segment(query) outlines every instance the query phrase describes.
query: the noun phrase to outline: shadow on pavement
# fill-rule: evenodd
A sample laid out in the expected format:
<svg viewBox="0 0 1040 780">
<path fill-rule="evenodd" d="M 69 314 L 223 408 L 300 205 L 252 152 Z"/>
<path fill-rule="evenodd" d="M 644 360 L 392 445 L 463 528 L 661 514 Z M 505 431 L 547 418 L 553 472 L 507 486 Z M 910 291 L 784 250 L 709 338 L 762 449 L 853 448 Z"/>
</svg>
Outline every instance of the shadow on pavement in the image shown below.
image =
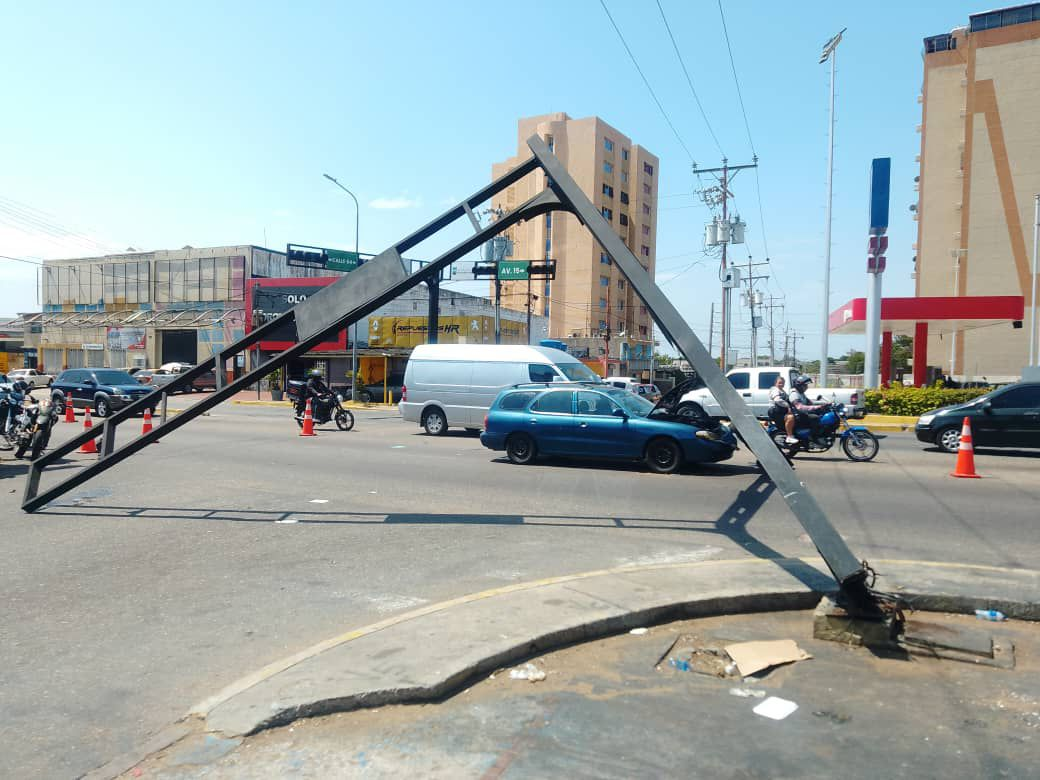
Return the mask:
<svg viewBox="0 0 1040 780">
<path fill-rule="evenodd" d="M 640 461 L 616 460 L 600 460 L 544 456 L 532 463 L 521 467 L 513 464 L 505 457 L 493 458 L 492 463 L 508 465 L 512 468 L 536 469 L 549 467 L 633 473 L 644 473 L 651 476 L 665 478 L 672 475 L 659 475 L 652 472 Z M 694 476 L 711 476 L 716 477 L 746 475 L 760 473 L 760 469 L 755 466 L 735 465 L 724 462 L 685 464 L 677 471 L 675 475 Z"/>
</svg>

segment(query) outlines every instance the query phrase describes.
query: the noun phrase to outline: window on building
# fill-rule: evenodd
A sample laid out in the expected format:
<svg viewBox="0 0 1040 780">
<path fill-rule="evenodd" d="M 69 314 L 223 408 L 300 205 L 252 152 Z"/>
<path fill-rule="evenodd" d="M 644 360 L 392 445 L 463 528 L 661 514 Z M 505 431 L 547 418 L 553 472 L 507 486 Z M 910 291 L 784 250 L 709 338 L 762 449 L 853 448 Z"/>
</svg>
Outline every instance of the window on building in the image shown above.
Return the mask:
<svg viewBox="0 0 1040 780">
<path fill-rule="evenodd" d="M 643 186 L 643 191 L 645 195 L 650 195 L 651 193 L 651 188 L 649 184 L 644 183 L 642 186 Z"/>
<path fill-rule="evenodd" d="M 654 172 L 653 166 L 649 165 L 648 163 L 644 163 L 643 168 L 644 173 L 648 175 L 652 176 Z"/>
<path fill-rule="evenodd" d="M 611 261 L 609 256 L 605 252 L 601 252 L 600 260 L 601 264 L 611 265 Z"/>
<path fill-rule="evenodd" d="M 647 307 L 644 305 L 640 305 L 640 315 L 645 317 L 648 313 Z"/>
<path fill-rule="evenodd" d="M 649 205 L 644 203 L 642 207 L 644 216 L 645 215 L 650 215 L 651 211 L 651 209 Z"/>
<path fill-rule="evenodd" d="M 617 310 L 620 312 L 624 310 L 624 301 L 619 301 L 617 304 Z"/>
<path fill-rule="evenodd" d="M 604 206 L 601 210 L 602 214 L 607 221 L 612 221 L 612 210 Z"/>
<path fill-rule="evenodd" d="M 628 184 L 629 182 L 629 175 L 627 171 L 622 171 L 621 176 L 621 180 L 623 184 Z"/>
<path fill-rule="evenodd" d="M 607 306 L 607 302 L 605 298 L 600 298 L 599 301 L 599 308 L 602 310 L 606 310 Z"/>
<path fill-rule="evenodd" d="M 627 215 L 622 212 L 619 216 L 620 225 L 625 226 L 629 225 L 629 219 Z"/>
<path fill-rule="evenodd" d="M 623 204 L 629 204 L 630 201 L 628 192 L 621 191 L 620 196 L 620 202 Z"/>
<path fill-rule="evenodd" d="M 630 153 L 628 149 L 623 148 L 622 151 L 622 159 L 626 161 L 629 159 L 629 155 Z"/>
<path fill-rule="evenodd" d="M 600 320 L 598 324 L 599 329 L 602 330 L 606 330 L 607 328 L 607 321 L 605 320 Z"/>
<path fill-rule="evenodd" d="M 641 245 L 641 250 L 640 250 L 642 255 L 648 257 L 650 253 L 650 248 L 646 245 Z"/>
<path fill-rule="evenodd" d="M 643 224 L 642 227 L 642 233 L 645 237 L 650 235 L 650 227 L 647 225 Z"/>
<path fill-rule="evenodd" d="M 626 283 L 624 279 L 618 279 L 617 285 L 619 290 L 624 290 L 626 286 Z"/>
<path fill-rule="evenodd" d="M 613 172 L 613 164 L 608 161 L 604 161 L 603 168 L 604 172 L 609 174 Z"/>
<path fill-rule="evenodd" d="M 609 277 L 605 276 L 601 276 L 600 279 L 600 286 L 603 287 L 609 287 Z"/>
<path fill-rule="evenodd" d="M 605 183 L 602 186 L 602 192 L 604 196 L 611 198 L 614 196 L 614 191 L 613 187 Z"/>
<path fill-rule="evenodd" d="M 551 135 L 547 135 L 545 140 L 546 140 L 547 145 L 550 152 L 554 152 L 554 137 Z"/>
<path fill-rule="evenodd" d="M 648 330 L 646 326 L 639 326 L 639 331 L 640 335 L 645 336 L 647 335 Z"/>
<path fill-rule="evenodd" d="M 604 149 L 608 152 L 613 152 L 614 148 L 614 145 L 611 139 L 604 137 Z"/>
</svg>

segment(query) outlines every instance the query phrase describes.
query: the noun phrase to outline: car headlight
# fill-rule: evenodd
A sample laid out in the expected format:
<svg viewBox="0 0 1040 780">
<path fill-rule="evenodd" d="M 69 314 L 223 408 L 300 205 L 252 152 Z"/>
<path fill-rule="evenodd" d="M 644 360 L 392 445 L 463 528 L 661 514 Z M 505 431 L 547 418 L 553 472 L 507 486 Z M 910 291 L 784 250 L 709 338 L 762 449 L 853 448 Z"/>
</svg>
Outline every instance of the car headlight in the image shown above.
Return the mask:
<svg viewBox="0 0 1040 780">
<path fill-rule="evenodd" d="M 934 419 L 936 415 L 934 414 L 927 414 L 919 417 L 918 424 L 921 425 L 929 425 Z"/>
<path fill-rule="evenodd" d="M 344 396 L 341 394 L 337 394 L 336 397 L 338 402 L 342 403 L 344 400 Z"/>
</svg>

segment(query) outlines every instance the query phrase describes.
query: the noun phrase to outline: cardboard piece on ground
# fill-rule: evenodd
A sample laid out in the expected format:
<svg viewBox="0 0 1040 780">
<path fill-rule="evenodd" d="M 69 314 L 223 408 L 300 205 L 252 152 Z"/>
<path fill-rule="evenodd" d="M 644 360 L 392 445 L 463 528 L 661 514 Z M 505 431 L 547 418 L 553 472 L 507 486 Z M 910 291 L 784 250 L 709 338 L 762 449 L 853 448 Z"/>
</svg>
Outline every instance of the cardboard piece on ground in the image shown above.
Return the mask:
<svg viewBox="0 0 1040 780">
<path fill-rule="evenodd" d="M 813 657 L 798 647 L 795 640 L 786 640 L 756 641 L 737 643 L 725 646 L 725 650 L 737 665 L 741 675 L 746 677 L 764 669 L 779 665 L 807 659 Z"/>
</svg>

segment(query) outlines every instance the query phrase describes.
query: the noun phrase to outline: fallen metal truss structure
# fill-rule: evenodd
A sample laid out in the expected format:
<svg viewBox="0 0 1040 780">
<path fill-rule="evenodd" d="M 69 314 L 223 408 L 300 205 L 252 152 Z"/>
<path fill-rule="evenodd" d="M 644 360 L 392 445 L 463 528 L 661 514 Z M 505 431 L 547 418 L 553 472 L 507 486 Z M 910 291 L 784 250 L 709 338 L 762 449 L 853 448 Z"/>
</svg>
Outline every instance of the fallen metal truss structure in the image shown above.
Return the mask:
<svg viewBox="0 0 1040 780">
<path fill-rule="evenodd" d="M 797 476 L 682 316 L 541 139 L 535 135 L 527 141 L 533 157 L 353 271 L 193 368 L 168 384 L 67 441 L 31 464 L 25 487 L 23 509 L 28 513 L 36 510 L 186 424 L 247 387 L 429 278 L 513 225 L 557 210 L 574 215 L 592 234 L 646 306 L 661 331 L 697 371 L 772 480 L 809 536 L 840 586 L 841 601 L 861 615 L 881 614 L 878 599 L 868 586 L 869 567 L 854 556 L 804 483 Z M 153 430 L 117 447 L 115 437 L 116 427 L 156 403 L 156 392 L 164 410 L 167 395 L 188 387 L 198 376 L 215 369 L 217 389 L 187 410 L 162 422 Z M 473 210 L 522 178 L 539 170 L 546 175 L 546 188 L 493 223 L 482 227 Z M 290 326 L 296 330 L 297 344 L 229 383 L 223 369 L 227 361 L 246 352 L 272 332 Z M 403 254 L 461 218 L 469 218 L 474 234 L 413 273 Z M 40 489 L 41 476 L 48 466 L 98 435 L 102 438 L 98 460 L 49 488 Z"/>
</svg>

